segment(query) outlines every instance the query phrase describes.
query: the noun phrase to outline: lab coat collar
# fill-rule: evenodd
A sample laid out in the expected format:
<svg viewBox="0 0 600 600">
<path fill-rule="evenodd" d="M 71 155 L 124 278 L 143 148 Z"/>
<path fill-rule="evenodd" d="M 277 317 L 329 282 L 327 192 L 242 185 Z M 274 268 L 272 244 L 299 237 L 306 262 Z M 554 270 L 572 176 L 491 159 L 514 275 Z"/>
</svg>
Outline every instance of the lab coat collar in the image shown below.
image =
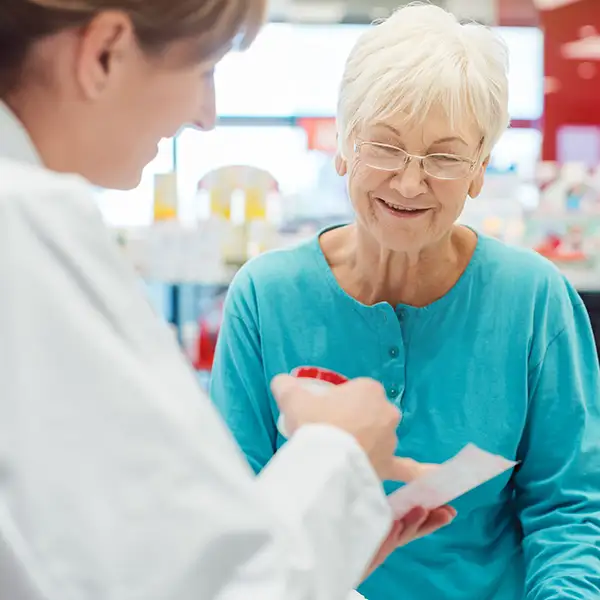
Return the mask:
<svg viewBox="0 0 600 600">
<path fill-rule="evenodd" d="M 42 161 L 29 135 L 24 126 L 6 104 L 0 101 L 0 158 L 6 158 L 34 165 L 41 165 Z"/>
</svg>

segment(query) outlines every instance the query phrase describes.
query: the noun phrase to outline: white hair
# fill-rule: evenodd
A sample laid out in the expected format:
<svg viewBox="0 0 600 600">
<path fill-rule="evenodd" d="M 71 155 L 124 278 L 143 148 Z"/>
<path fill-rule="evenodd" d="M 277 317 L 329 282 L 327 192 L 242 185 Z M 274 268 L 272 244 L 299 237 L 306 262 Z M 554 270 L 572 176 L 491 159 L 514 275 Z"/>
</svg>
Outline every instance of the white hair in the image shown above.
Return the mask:
<svg viewBox="0 0 600 600">
<path fill-rule="evenodd" d="M 361 36 L 348 57 L 340 90 L 337 119 L 340 151 L 345 156 L 344 150 L 358 130 L 366 124 L 385 120 L 403 113 L 410 124 L 422 123 L 432 109 L 443 109 L 452 127 L 474 121 L 480 129 L 482 138 L 482 157 L 486 157 L 509 125 L 508 104 L 508 53 L 505 42 L 489 28 L 476 23 L 461 24 L 452 14 L 437 6 L 420 3 L 412 3 L 396 11 L 387 19 L 371 27 Z"/>
</svg>

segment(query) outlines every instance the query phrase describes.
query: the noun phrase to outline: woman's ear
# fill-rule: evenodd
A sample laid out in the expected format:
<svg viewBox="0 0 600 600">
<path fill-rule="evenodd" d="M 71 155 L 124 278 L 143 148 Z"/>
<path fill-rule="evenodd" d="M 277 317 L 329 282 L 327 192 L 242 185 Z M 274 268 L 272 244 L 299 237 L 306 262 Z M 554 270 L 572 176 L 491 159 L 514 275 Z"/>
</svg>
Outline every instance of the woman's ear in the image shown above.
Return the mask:
<svg viewBox="0 0 600 600">
<path fill-rule="evenodd" d="M 339 133 L 336 133 L 336 140 L 337 152 L 335 158 L 335 166 L 337 174 L 342 177 L 347 174 L 347 163 L 345 158 L 343 157 L 339 142 Z"/>
<path fill-rule="evenodd" d="M 335 166 L 337 174 L 342 177 L 347 174 L 347 164 L 346 159 L 343 158 L 339 151 L 338 151 L 335 158 Z"/>
<path fill-rule="evenodd" d="M 104 92 L 116 72 L 120 72 L 121 79 L 127 76 L 123 66 L 127 59 L 135 58 L 139 53 L 138 44 L 133 25 L 127 16 L 117 11 L 103 11 L 89 23 L 81 33 L 78 41 L 77 72 L 78 82 L 86 98 L 94 100 Z"/>
<path fill-rule="evenodd" d="M 469 187 L 468 194 L 471 198 L 475 198 L 479 196 L 483 187 L 485 176 L 486 169 L 489 163 L 490 157 L 488 156 L 479 167 L 476 168 L 476 173 L 472 179 Z"/>
</svg>

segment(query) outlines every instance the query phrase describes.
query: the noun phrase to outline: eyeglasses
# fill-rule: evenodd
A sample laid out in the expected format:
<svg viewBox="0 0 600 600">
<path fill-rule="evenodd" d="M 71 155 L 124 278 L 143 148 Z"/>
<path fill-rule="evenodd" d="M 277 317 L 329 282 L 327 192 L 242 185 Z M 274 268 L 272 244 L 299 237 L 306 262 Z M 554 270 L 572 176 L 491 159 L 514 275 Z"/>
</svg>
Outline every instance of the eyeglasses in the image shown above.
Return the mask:
<svg viewBox="0 0 600 600">
<path fill-rule="evenodd" d="M 477 164 L 476 160 L 451 154 L 439 153 L 430 154 L 426 156 L 412 155 L 400 148 L 377 142 L 355 141 L 355 151 L 366 165 L 372 168 L 385 171 L 399 171 L 404 170 L 412 159 L 419 161 L 421 169 L 428 175 L 436 179 L 449 180 L 461 179 L 469 175 Z"/>
</svg>

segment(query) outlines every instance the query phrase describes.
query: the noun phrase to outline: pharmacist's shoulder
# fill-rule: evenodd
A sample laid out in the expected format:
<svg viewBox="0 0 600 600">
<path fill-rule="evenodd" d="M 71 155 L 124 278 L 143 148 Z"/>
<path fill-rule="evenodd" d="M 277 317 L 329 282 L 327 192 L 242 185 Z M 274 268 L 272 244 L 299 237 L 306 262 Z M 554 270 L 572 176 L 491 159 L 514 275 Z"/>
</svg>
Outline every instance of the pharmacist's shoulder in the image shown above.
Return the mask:
<svg viewBox="0 0 600 600">
<path fill-rule="evenodd" d="M 0 196 L 4 199 L 10 197 L 24 196 L 34 192 L 39 192 L 43 194 L 53 194 L 57 191 L 73 192 L 73 190 L 90 189 L 81 178 L 71 175 L 59 174 L 37 165 L 25 163 L 6 158 L 0 157 Z"/>
<path fill-rule="evenodd" d="M 229 294 L 230 299 L 243 302 L 251 307 L 269 302 L 270 304 L 293 303 L 319 285 L 319 263 L 316 254 L 318 250 L 318 243 L 315 237 L 291 247 L 279 249 L 267 252 L 247 262 L 236 275 L 230 287 Z"/>
<path fill-rule="evenodd" d="M 53 173 L 39 166 L 0 156 L 0 195 L 4 198 L 10 194 L 14 194 L 31 189 L 36 187 L 39 182 L 46 182 L 51 181 L 56 178 Z"/>
<path fill-rule="evenodd" d="M 40 273 L 60 270 L 71 275 L 76 271 L 82 272 L 85 279 L 98 278 L 98 274 L 114 268 L 120 269 L 121 261 L 113 241 L 105 226 L 94 197 L 94 191 L 90 184 L 80 177 L 57 174 L 36 166 L 8 160 L 0 159 L 0 257 L 6 277 L 37 277 Z"/>
<path fill-rule="evenodd" d="M 512 246 L 489 237 L 481 236 L 480 241 L 479 265 L 481 270 L 481 279 L 488 291 L 494 292 L 494 296 L 498 298 L 509 296 L 513 300 L 510 304 L 516 308 L 528 303 L 537 310 L 548 314 L 569 311 L 575 306 L 579 307 L 582 303 L 577 293 L 555 264 L 528 248 Z"/>
<path fill-rule="evenodd" d="M 27 164 L 8 159 L 0 158 L 0 210 L 6 215 L 20 216 L 35 222 L 39 219 L 41 224 L 50 225 L 64 213 L 82 211 L 88 215 L 95 210 L 91 186 L 80 177 L 55 173 L 36 165 Z"/>
</svg>

